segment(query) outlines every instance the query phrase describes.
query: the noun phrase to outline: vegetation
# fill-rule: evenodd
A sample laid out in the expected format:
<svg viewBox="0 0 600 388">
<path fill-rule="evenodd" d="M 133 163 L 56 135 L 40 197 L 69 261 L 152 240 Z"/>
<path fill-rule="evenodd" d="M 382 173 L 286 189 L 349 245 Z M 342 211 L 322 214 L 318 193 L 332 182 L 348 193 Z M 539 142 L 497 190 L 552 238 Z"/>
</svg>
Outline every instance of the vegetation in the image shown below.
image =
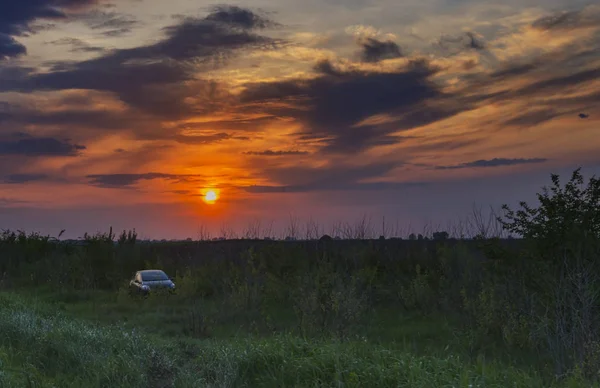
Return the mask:
<svg viewBox="0 0 600 388">
<path fill-rule="evenodd" d="M 538 194 L 538 208 L 523 202 L 516 212 L 505 205 L 496 219 L 503 230 L 520 238 L 489 237 L 490 222 L 474 212 L 478 232 L 474 238 L 455 238 L 465 234 L 435 230 L 407 239 L 315 239 L 303 241 L 240 240 L 142 244 L 133 231 L 86 236 L 80 245 L 30 233 L 5 231 L 0 241 L 0 387 L 78 387 L 84 385 L 103 387 L 269 387 L 358 386 L 405 387 L 600 387 L 600 314 L 599 307 L 600 277 L 600 181 L 594 177 L 586 182 L 577 169 L 564 187 L 553 174 L 551 187 Z M 130 276 L 140 268 L 161 268 L 176 278 L 177 294 L 130 297 L 127 287 Z M 365 223 L 347 230 L 347 236 L 365 237 Z"/>
</svg>

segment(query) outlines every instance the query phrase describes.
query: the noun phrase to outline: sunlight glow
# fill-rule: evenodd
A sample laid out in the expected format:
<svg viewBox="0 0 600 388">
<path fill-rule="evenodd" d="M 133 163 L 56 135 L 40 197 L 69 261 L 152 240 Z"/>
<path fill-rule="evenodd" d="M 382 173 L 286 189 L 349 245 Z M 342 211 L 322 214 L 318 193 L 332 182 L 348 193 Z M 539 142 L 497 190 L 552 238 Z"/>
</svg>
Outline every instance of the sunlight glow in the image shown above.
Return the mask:
<svg viewBox="0 0 600 388">
<path fill-rule="evenodd" d="M 219 197 L 218 193 L 214 190 L 207 190 L 204 194 L 203 199 L 206 203 L 210 204 L 214 204 L 218 199 Z"/>
</svg>

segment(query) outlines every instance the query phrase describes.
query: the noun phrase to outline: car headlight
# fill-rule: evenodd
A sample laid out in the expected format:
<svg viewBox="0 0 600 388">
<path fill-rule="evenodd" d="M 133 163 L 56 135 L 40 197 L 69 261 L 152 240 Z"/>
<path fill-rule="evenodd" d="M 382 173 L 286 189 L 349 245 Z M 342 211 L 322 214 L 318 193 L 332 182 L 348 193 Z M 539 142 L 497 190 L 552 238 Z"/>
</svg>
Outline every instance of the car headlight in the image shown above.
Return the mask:
<svg viewBox="0 0 600 388">
<path fill-rule="evenodd" d="M 146 285 L 142 285 L 141 288 L 143 290 L 149 290 L 149 287 Z"/>
</svg>

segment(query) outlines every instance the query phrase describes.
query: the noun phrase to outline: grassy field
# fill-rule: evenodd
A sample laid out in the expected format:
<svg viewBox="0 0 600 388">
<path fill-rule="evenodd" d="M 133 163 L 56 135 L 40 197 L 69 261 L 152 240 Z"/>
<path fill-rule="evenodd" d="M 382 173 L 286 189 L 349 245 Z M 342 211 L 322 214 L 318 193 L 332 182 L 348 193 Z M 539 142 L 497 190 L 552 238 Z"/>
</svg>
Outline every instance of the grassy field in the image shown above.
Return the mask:
<svg viewBox="0 0 600 388">
<path fill-rule="evenodd" d="M 137 242 L 135 233 L 86 235 L 83 243 L 66 243 L 35 234 L 6 231 L 0 235 L 0 387 L 506 387 L 599 387 L 600 376 L 600 181 L 594 178 L 584 189 L 577 171 L 563 189 L 553 176 L 554 188 L 539 195 L 540 208 L 523 207 L 519 213 L 506 209 L 503 229 L 521 235 L 522 239 L 500 239 L 482 235 L 466 240 L 450 239 L 444 232 L 407 240 L 320 240 L 293 242 L 251 240 L 146 244 Z M 146 298 L 128 295 L 128 282 L 134 271 L 145 268 L 162 268 L 173 277 L 178 289 L 175 295 L 152 295 Z"/>
<path fill-rule="evenodd" d="M 393 309 L 378 311 L 367 319 L 365 331 L 344 340 L 323 337 L 305 337 L 294 326 L 293 312 L 274 309 L 280 316 L 271 320 L 278 328 L 268 328 L 266 322 L 256 322 L 224 312 L 216 304 L 179 300 L 175 297 L 157 297 L 139 301 L 123 299 L 122 295 L 106 292 L 66 293 L 28 289 L 3 293 L 0 299 L 0 331 L 1 387 L 70 387 L 91 386 L 106 387 L 137 386 L 166 387 L 357 387 L 371 386 L 392 387 L 561 387 L 590 386 L 574 378 L 558 383 L 545 379 L 535 364 L 541 360 L 523 353 L 511 359 L 502 347 L 493 345 L 474 353 L 470 338 L 442 316 L 421 317 L 399 314 Z"/>
</svg>

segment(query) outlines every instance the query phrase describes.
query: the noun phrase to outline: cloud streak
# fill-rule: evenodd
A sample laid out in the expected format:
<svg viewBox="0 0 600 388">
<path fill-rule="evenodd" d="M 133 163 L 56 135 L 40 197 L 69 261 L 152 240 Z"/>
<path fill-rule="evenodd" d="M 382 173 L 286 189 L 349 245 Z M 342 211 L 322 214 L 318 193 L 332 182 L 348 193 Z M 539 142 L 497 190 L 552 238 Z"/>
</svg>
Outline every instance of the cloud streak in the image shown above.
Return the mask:
<svg viewBox="0 0 600 388">
<path fill-rule="evenodd" d="M 99 53 L 106 51 L 106 48 L 98 46 L 93 46 L 87 43 L 80 39 L 76 38 L 62 38 L 62 39 L 49 42 L 50 44 L 59 45 L 64 45 L 71 46 L 70 52 Z"/>
<path fill-rule="evenodd" d="M 33 137 L 27 136 L 23 138 L 0 140 L 0 155 L 37 156 L 48 156 L 52 157 L 59 156 L 66 156 L 71 157 L 80 155 L 80 152 L 86 149 L 84 145 L 74 144 L 69 141 L 46 137 Z"/>
<path fill-rule="evenodd" d="M 536 29 L 550 31 L 569 31 L 584 28 L 597 27 L 600 23 L 600 8 L 587 8 L 582 10 L 566 11 L 562 11 L 546 16 L 539 18 L 532 23 L 532 27 Z"/>
<path fill-rule="evenodd" d="M 105 174 L 95 174 L 87 175 L 88 183 L 91 185 L 106 188 L 126 188 L 131 187 L 142 181 L 162 179 L 177 182 L 187 182 L 199 180 L 205 177 L 201 175 L 185 174 L 175 174 L 152 172 L 146 173 L 127 173 Z"/>
<path fill-rule="evenodd" d="M 489 160 L 483 159 L 464 163 L 456 165 L 448 166 L 436 166 L 435 169 L 442 170 L 460 169 L 471 168 L 487 168 L 507 166 L 521 165 L 526 164 L 534 164 L 543 163 L 549 160 L 548 159 L 542 158 L 515 158 L 511 159 L 505 158 L 494 158 Z"/>
<path fill-rule="evenodd" d="M 49 178 L 46 174 L 12 174 L 4 177 L 3 183 L 12 184 L 22 184 L 26 183 L 43 181 Z"/>
<path fill-rule="evenodd" d="M 78 16 L 78 19 L 82 21 L 91 29 L 97 31 L 99 30 L 101 35 L 108 37 L 119 37 L 131 33 L 136 27 L 140 26 L 141 23 L 132 16 L 128 15 L 119 14 L 115 12 L 109 12 L 97 10 L 94 10 Z"/>
<path fill-rule="evenodd" d="M 306 151 L 292 150 L 287 151 L 281 150 L 265 150 L 263 151 L 248 151 L 243 153 L 247 155 L 260 156 L 287 156 L 302 155 L 306 155 L 310 153 Z"/>
</svg>

